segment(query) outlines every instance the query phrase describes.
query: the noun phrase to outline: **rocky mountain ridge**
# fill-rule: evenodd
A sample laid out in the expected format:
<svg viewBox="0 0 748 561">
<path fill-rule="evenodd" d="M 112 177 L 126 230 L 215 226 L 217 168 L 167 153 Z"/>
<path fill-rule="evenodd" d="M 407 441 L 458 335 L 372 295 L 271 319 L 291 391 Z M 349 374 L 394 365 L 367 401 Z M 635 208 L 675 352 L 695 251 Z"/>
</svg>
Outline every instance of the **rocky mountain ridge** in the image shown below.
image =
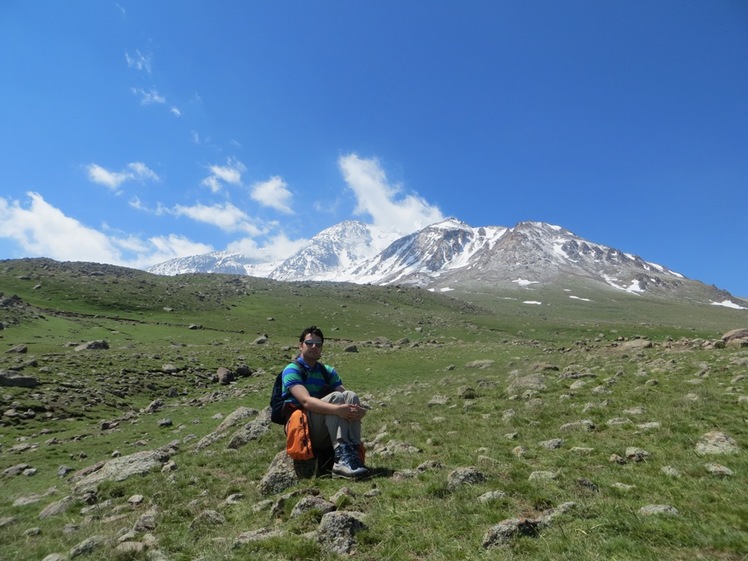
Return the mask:
<svg viewBox="0 0 748 561">
<path fill-rule="evenodd" d="M 743 309 L 747 304 L 727 292 L 691 279 L 665 266 L 650 262 L 636 255 L 583 239 L 563 227 L 540 222 L 521 222 L 511 228 L 498 226 L 473 227 L 455 218 L 449 218 L 397 239 L 383 234 L 373 227 L 357 221 L 345 221 L 324 230 L 313 237 L 306 246 L 281 262 L 260 264 L 239 253 L 218 252 L 171 260 L 149 268 L 150 273 L 169 275 L 200 272 L 250 275 L 285 281 L 311 280 L 348 282 L 362 284 L 416 286 L 432 290 L 503 288 L 546 288 L 565 289 L 569 286 L 611 290 L 640 295 L 679 296 L 702 302 Z"/>
</svg>

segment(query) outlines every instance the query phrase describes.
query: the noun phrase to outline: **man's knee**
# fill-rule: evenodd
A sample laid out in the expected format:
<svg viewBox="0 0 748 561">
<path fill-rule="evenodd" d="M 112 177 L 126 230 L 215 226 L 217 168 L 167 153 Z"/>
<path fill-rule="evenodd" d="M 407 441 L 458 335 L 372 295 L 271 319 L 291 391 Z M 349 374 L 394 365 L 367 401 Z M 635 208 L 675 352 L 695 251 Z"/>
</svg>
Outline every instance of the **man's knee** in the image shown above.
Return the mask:
<svg viewBox="0 0 748 561">
<path fill-rule="evenodd" d="M 346 390 L 341 392 L 337 391 L 332 392 L 325 397 L 324 400 L 333 403 L 337 404 L 344 403 L 350 403 L 359 402 L 358 397 L 356 393 L 350 390 Z"/>
</svg>

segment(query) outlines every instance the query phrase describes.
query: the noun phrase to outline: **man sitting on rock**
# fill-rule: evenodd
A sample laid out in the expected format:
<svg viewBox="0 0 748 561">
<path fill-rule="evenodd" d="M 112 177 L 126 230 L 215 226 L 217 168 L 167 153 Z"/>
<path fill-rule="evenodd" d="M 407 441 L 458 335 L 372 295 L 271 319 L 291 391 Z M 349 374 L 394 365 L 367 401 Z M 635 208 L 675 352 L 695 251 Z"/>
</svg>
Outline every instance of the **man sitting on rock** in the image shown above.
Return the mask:
<svg viewBox="0 0 748 561">
<path fill-rule="evenodd" d="M 368 475 L 368 470 L 363 464 L 361 451 L 361 420 L 366 412 L 356 393 L 346 390 L 339 375 L 335 369 L 320 362 L 324 340 L 323 332 L 315 325 L 302 330 L 299 340 L 299 356 L 282 371 L 284 408 L 301 407 L 308 412 L 311 439 L 318 471 L 323 473 L 329 470 L 329 462 L 334 458 L 332 473 L 342 476 L 358 478 Z M 304 374 L 300 370 L 300 366 L 304 368 Z"/>
</svg>

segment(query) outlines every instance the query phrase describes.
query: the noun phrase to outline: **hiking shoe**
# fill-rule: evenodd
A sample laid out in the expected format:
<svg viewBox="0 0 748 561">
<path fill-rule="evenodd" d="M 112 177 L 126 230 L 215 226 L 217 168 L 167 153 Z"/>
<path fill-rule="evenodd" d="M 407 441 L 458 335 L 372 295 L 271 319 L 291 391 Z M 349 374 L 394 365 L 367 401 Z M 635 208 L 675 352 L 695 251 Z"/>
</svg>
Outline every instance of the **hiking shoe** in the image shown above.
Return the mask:
<svg viewBox="0 0 748 561">
<path fill-rule="evenodd" d="M 361 457 L 359 453 L 359 446 L 361 445 L 348 443 L 344 445 L 348 448 L 351 459 L 352 465 L 358 468 L 363 468 L 368 473 L 369 470 L 364 464 L 361 460 Z"/>
<path fill-rule="evenodd" d="M 346 477 L 360 477 L 367 474 L 368 470 L 362 466 L 356 454 L 354 454 L 351 446 L 347 444 L 340 444 L 336 450 L 336 459 L 332 469 L 333 473 L 339 475 Z"/>
</svg>

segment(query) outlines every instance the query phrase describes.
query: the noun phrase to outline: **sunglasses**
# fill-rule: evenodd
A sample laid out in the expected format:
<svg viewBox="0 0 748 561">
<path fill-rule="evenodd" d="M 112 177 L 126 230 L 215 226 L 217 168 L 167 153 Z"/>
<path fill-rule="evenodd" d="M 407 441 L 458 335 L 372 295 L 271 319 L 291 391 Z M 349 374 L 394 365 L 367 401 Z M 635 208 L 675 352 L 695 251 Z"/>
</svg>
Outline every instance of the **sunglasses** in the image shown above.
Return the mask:
<svg viewBox="0 0 748 561">
<path fill-rule="evenodd" d="M 305 339 L 304 344 L 310 347 L 315 347 L 315 346 L 320 348 L 323 346 L 323 342 L 318 341 L 306 340 Z"/>
</svg>

